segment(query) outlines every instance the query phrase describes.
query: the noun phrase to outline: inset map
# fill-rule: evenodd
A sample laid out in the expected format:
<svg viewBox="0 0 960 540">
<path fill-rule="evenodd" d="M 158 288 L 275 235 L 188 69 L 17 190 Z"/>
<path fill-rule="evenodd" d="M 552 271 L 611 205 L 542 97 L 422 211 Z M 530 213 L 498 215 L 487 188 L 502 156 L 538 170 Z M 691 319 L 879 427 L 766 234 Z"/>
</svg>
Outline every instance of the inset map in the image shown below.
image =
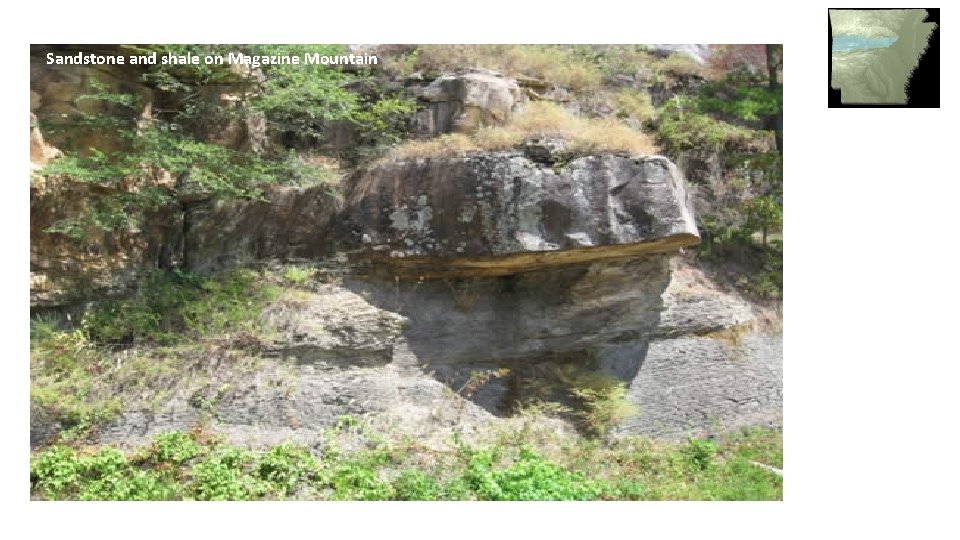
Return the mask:
<svg viewBox="0 0 960 540">
<path fill-rule="evenodd" d="M 830 106 L 908 106 L 939 107 L 939 9 L 829 9 L 830 38 L 830 81 L 831 93 Z"/>
</svg>

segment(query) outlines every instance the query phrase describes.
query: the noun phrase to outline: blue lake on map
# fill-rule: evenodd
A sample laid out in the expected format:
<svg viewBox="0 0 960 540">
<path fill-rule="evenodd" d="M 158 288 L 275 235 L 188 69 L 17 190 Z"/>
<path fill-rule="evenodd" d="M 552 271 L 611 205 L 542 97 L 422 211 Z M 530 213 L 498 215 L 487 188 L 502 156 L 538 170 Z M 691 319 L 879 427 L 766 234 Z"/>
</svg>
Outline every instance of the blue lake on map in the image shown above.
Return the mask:
<svg viewBox="0 0 960 540">
<path fill-rule="evenodd" d="M 889 47 L 898 39 L 894 37 L 884 37 L 872 38 L 854 35 L 840 35 L 833 38 L 832 50 L 835 52 L 846 52 L 856 50 L 883 48 Z"/>
</svg>

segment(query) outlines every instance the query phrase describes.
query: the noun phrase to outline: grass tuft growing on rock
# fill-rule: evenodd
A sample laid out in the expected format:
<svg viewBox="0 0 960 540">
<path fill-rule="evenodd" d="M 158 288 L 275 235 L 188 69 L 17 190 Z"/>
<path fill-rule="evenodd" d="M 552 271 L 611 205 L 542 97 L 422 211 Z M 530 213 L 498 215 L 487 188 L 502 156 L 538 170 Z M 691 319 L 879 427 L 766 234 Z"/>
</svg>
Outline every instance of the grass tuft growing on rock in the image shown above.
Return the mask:
<svg viewBox="0 0 960 540">
<path fill-rule="evenodd" d="M 523 76 L 546 81 L 576 91 L 586 91 L 600 86 L 602 75 L 595 63 L 591 63 L 581 56 L 574 48 L 552 45 L 497 45 L 422 45 L 417 48 L 413 64 L 414 69 L 430 72 L 439 72 L 472 67 L 496 70 L 508 76 Z"/>
<path fill-rule="evenodd" d="M 567 140 L 567 151 L 574 154 L 584 155 L 593 153 L 622 151 L 634 154 L 649 155 L 657 152 L 657 148 L 650 137 L 624 124 L 618 119 L 589 119 L 577 117 L 556 104 L 548 102 L 531 102 L 504 126 L 482 128 L 472 134 L 447 134 L 427 141 L 408 141 L 392 149 L 383 160 L 456 156 L 471 152 L 505 150 L 519 147 L 527 139 L 551 137 Z"/>
</svg>

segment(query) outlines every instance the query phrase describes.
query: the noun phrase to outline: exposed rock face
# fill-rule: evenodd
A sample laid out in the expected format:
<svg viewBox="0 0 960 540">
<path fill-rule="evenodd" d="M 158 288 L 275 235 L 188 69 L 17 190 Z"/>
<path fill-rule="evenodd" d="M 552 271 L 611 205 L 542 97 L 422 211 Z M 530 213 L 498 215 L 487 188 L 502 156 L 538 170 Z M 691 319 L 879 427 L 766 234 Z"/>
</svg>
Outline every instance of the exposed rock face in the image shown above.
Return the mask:
<svg viewBox="0 0 960 540">
<path fill-rule="evenodd" d="M 413 117 L 412 130 L 415 135 L 429 137 L 452 132 L 470 133 L 483 126 L 502 125 L 524 104 L 525 97 L 516 81 L 485 70 L 474 70 L 468 73 L 443 75 L 427 86 L 413 90 L 424 107 Z"/>
<path fill-rule="evenodd" d="M 159 267 L 177 264 L 195 272 L 210 272 L 271 259 L 326 259 L 343 250 L 365 271 L 355 274 L 336 257 L 346 278 L 290 290 L 260 314 L 268 336 L 247 365 L 237 366 L 198 349 L 197 373 L 185 373 L 161 399 L 139 396 L 116 422 L 99 432 L 99 442 L 142 443 L 158 432 L 189 429 L 202 420 L 237 444 L 267 445 L 290 440 L 312 445 L 340 415 L 351 414 L 425 438 L 506 422 L 524 379 L 534 379 L 557 363 L 584 364 L 629 384 L 628 399 L 641 407 L 640 415 L 623 422 L 614 433 L 680 437 L 722 426 L 778 421 L 781 405 L 781 343 L 778 335 L 756 331 L 751 305 L 713 288 L 670 258 L 672 252 L 699 241 L 690 198 L 682 175 L 667 158 L 603 154 L 576 158 L 565 153 L 562 141 L 528 141 L 523 151 L 486 153 L 453 158 L 407 160 L 380 165 L 353 178 L 342 201 L 325 187 L 269 189 L 266 201 L 224 202 L 196 196 L 146 219 L 144 228 L 115 233 L 92 232 L 79 242 L 42 232 L 63 217 L 80 212 L 89 188 L 47 179 L 31 186 L 31 302 L 36 307 L 56 307 L 131 291 L 137 280 Z M 414 126 L 424 136 L 506 123 L 529 96 L 516 82 L 485 71 L 440 77 L 417 92 L 424 107 Z M 76 111 L 76 95 L 89 90 L 90 71 L 35 73 L 31 109 L 31 161 L 37 168 L 57 153 L 41 135 L 42 116 Z M 268 144 L 262 119 L 252 117 L 212 129 L 211 141 L 252 151 Z M 60 429 L 55 420 L 31 411 L 31 443 L 41 443 Z M 472 393 L 460 392 L 476 372 L 509 367 L 512 376 L 490 379 Z M 235 90 L 227 86 L 210 90 L 210 100 L 234 100 Z M 525 80 L 524 88 L 543 99 L 549 88 Z M 129 74 L 107 74 L 109 85 L 133 79 Z M 150 104 L 149 88 L 117 88 L 139 93 Z"/>
<path fill-rule="evenodd" d="M 640 434 L 674 439 L 737 426 L 780 422 L 782 398 L 781 337 L 756 330 L 750 305 L 710 287 L 692 269 L 669 264 L 665 255 L 652 255 L 625 262 L 609 261 L 534 271 L 507 278 L 483 278 L 394 284 L 353 279 L 342 285 L 323 284 L 289 294 L 264 310 L 263 319 L 272 337 L 256 370 L 244 372 L 222 363 L 205 376 L 185 377 L 169 399 L 157 410 L 130 410 L 101 434 L 101 442 L 144 441 L 161 431 L 188 429 L 211 413 L 214 429 L 238 444 L 267 445 L 287 440 L 314 445 L 321 436 L 320 429 L 346 414 L 425 439 L 448 440 L 449 431 L 474 432 L 507 422 L 518 385 L 540 378 L 559 362 L 582 362 L 592 357 L 598 369 L 629 384 L 628 400 L 640 405 L 640 415 L 626 419 L 613 431 L 614 436 Z M 474 393 L 458 395 L 474 373 L 508 367 L 513 375 L 484 382 Z M 207 405 L 199 405 L 197 395 L 207 396 Z"/>
<path fill-rule="evenodd" d="M 30 217 L 31 278 L 30 291 L 31 306 L 42 308 L 69 306 L 93 299 L 129 293 L 137 281 L 162 265 L 179 263 L 182 240 L 182 226 L 179 213 L 171 209 L 143 216 L 143 227 L 115 231 L 89 230 L 84 233 L 83 238 L 75 240 L 61 234 L 52 234 L 44 231 L 62 219 L 78 215 L 86 210 L 85 202 L 97 187 L 58 179 L 41 179 L 31 184 Z"/>
<path fill-rule="evenodd" d="M 564 167 L 553 168 L 512 151 L 457 158 L 421 159 L 393 163 L 370 170 L 358 180 L 346 198 L 350 223 L 362 238 L 367 256 L 401 276 L 444 277 L 502 275 L 551 266 L 630 256 L 642 253 L 671 251 L 698 242 L 697 231 L 682 177 L 667 158 L 602 155 L 577 158 Z"/>
<path fill-rule="evenodd" d="M 35 114 L 31 112 L 30 117 L 30 164 L 31 172 L 38 170 L 45 166 L 50 160 L 60 155 L 60 151 L 46 143 L 40 130 L 37 119 Z M 31 92 L 32 96 L 37 94 Z"/>
<path fill-rule="evenodd" d="M 700 64 L 705 64 L 711 53 L 710 45 L 702 44 L 655 44 L 650 46 L 655 51 L 669 54 L 676 53 L 685 54 Z"/>
<path fill-rule="evenodd" d="M 314 258 L 331 255 L 338 239 L 332 221 L 342 204 L 328 187 L 320 185 L 308 188 L 277 187 L 269 190 L 264 201 L 231 202 L 205 201 L 188 206 L 185 212 L 185 236 L 184 259 L 186 267 L 192 271 L 210 272 L 267 259 Z"/>
<path fill-rule="evenodd" d="M 100 84 L 108 91 L 136 95 L 144 105 L 144 112 L 149 111 L 154 98 L 153 90 L 139 83 L 140 78 L 137 66 L 123 65 L 101 65 L 89 66 L 67 65 L 47 65 L 44 54 L 51 51 L 61 54 L 75 53 L 80 49 L 55 46 L 32 46 L 31 51 L 31 69 L 30 78 L 31 100 L 31 113 L 35 115 L 48 143 L 58 147 L 85 150 L 92 147 L 105 151 L 119 149 L 122 143 L 111 130 L 85 130 L 81 133 L 69 124 L 63 125 L 64 120 L 76 113 L 99 114 L 113 111 L 111 103 L 94 99 L 79 99 L 82 95 L 98 93 L 95 84 Z M 82 51 L 102 54 L 123 54 L 117 46 L 85 47 Z"/>
<path fill-rule="evenodd" d="M 661 254 L 622 261 L 568 264 L 509 276 L 412 281 L 381 285 L 374 281 L 348 280 L 345 286 L 358 292 L 380 308 L 400 313 L 409 320 L 403 332 L 407 345 L 421 362 L 433 364 L 457 364 L 511 360 L 536 359 L 553 354 L 566 354 L 652 334 L 657 327 L 663 307 L 661 296 L 670 279 L 668 259 Z"/>
</svg>

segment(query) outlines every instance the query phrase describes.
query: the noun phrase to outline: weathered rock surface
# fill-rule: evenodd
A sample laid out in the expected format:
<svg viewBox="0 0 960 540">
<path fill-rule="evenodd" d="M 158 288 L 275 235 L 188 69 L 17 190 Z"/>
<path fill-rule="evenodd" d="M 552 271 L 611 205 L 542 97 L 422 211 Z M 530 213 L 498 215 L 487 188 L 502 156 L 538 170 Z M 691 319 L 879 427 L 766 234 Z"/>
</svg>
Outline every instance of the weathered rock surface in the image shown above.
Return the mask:
<svg viewBox="0 0 960 540">
<path fill-rule="evenodd" d="M 30 290 L 31 308 L 56 308 L 74 305 L 97 298 L 119 295 L 131 292 L 137 281 L 158 268 L 162 261 L 177 263 L 182 241 L 182 228 L 180 214 L 169 209 L 143 216 L 143 226 L 110 232 L 97 229 L 85 231 L 81 239 L 73 239 L 61 234 L 52 234 L 44 231 L 64 219 L 76 216 L 86 211 L 90 193 L 98 187 L 55 179 L 42 179 L 31 183 L 30 216 L 30 269 L 31 273 Z"/>
<path fill-rule="evenodd" d="M 421 110 L 413 116 L 411 130 L 415 136 L 431 137 L 450 132 L 470 133 L 483 126 L 504 125 L 524 103 L 525 97 L 516 81 L 486 70 L 472 70 L 464 73 L 443 75 L 424 87 L 411 89 L 420 102 Z"/>
<path fill-rule="evenodd" d="M 399 313 L 408 319 L 403 334 L 409 348 L 420 362 L 435 364 L 463 364 L 527 359 L 579 351 L 613 342 L 638 339 L 655 331 L 663 309 L 661 296 L 670 279 L 667 256 L 652 255 L 630 260 L 566 265 L 501 277 L 427 280 L 380 284 L 374 281 L 348 280 L 343 284 L 382 309 Z"/>
<path fill-rule="evenodd" d="M 58 149 L 46 143 L 40 130 L 37 118 L 35 114 L 31 112 L 30 117 L 30 166 L 31 172 L 41 169 L 52 159 L 62 154 Z M 31 91 L 31 97 L 38 94 Z"/>
<path fill-rule="evenodd" d="M 624 420 L 613 432 L 614 437 L 635 434 L 677 439 L 742 425 L 779 424 L 782 412 L 782 341 L 777 333 L 760 331 L 747 303 L 710 287 L 697 272 L 676 265 L 672 274 L 666 255 L 653 255 L 630 261 L 605 261 L 568 268 L 545 269 L 507 278 L 387 283 L 354 280 L 292 291 L 265 310 L 262 318 L 271 336 L 257 369 L 244 371 L 223 366 L 206 377 L 186 377 L 171 398 L 156 410 L 130 410 L 101 434 L 101 441 L 145 441 L 158 432 L 190 428 L 203 420 L 237 444 L 268 445 L 287 440 L 313 445 L 322 439 L 322 430 L 345 414 L 425 439 L 444 440 L 452 430 L 471 432 L 508 422 L 518 387 L 549 374 L 557 363 L 595 362 L 594 368 L 628 383 L 628 400 L 640 405 L 640 415 Z M 490 379 L 464 392 L 474 374 L 509 367 L 512 376 Z M 44 425 L 34 427 L 39 438 Z"/>
<path fill-rule="evenodd" d="M 649 46 L 655 51 L 668 54 L 678 53 L 687 55 L 699 64 L 705 64 L 711 53 L 710 45 L 700 44 L 654 44 Z"/>
<path fill-rule="evenodd" d="M 342 204 L 327 186 L 320 185 L 308 188 L 282 187 L 270 188 L 266 194 L 266 200 L 238 202 L 209 201 L 188 205 L 184 214 L 184 261 L 187 268 L 197 272 L 210 272 L 269 259 L 316 258 L 331 255 L 338 241 L 332 221 Z"/>
<path fill-rule="evenodd" d="M 69 124 L 69 116 L 76 113 L 99 114 L 115 111 L 109 102 L 95 99 L 81 99 L 82 95 L 98 93 L 97 83 L 108 91 L 136 95 L 144 105 L 143 113 L 148 115 L 154 98 L 153 90 L 140 83 L 139 66 L 118 65 L 47 65 L 45 56 L 47 52 L 68 55 L 81 51 L 107 55 L 124 54 L 120 47 L 111 45 L 75 47 L 71 46 L 43 46 L 33 45 L 31 49 L 30 83 L 31 97 L 31 113 L 35 115 L 48 143 L 57 147 L 75 149 L 84 152 L 91 147 L 106 151 L 122 148 L 122 143 L 111 130 L 79 130 Z"/>
<path fill-rule="evenodd" d="M 706 336 L 656 340 L 649 344 L 641 366 L 629 389 L 628 399 L 640 406 L 640 414 L 624 422 L 617 430 L 618 434 L 640 434 L 663 438 L 681 438 L 706 431 L 722 431 L 744 425 L 779 425 L 782 420 L 782 339 L 778 336 L 750 333 L 735 341 Z"/>
<path fill-rule="evenodd" d="M 335 258 L 342 280 L 296 286 L 261 313 L 266 334 L 253 352 L 195 350 L 187 372 L 168 389 L 119 389 L 137 393 L 117 420 L 97 433 L 100 442 L 141 443 L 160 432 L 204 424 L 238 444 L 263 446 L 289 440 L 311 445 L 322 442 L 323 430 L 347 414 L 426 440 L 507 423 L 520 387 L 559 364 L 584 364 L 628 383 L 628 399 L 641 407 L 640 416 L 625 420 L 614 433 L 676 437 L 743 424 L 778 421 L 782 397 L 781 340 L 777 334 L 758 330 L 753 307 L 734 296 L 717 290 L 690 269 L 671 264 L 670 253 L 699 241 L 690 198 L 682 175 L 666 157 L 608 154 L 578 157 L 566 154 L 561 141 L 531 141 L 522 151 L 486 153 L 450 158 L 404 160 L 380 165 L 352 179 L 343 201 L 323 187 L 271 189 L 266 200 L 225 203 L 198 196 L 148 218 L 144 228 L 117 233 L 92 233 L 79 242 L 42 232 L 61 218 L 82 211 L 83 188 L 50 181 L 36 182 L 31 193 L 31 301 L 35 307 L 55 307 L 130 291 L 136 280 L 158 267 L 173 265 L 203 273 L 272 259 L 326 261 L 337 252 L 350 252 L 352 263 Z M 507 122 L 535 87 L 542 98 L 549 89 L 477 71 L 443 77 L 417 90 L 424 108 L 414 125 L 424 136 Z M 32 97 L 31 160 L 41 165 L 55 153 L 41 133 L 42 115 L 76 111 L 75 95 L 88 90 L 90 74 L 39 74 Z M 217 142 L 254 150 L 266 143 L 263 126 L 254 118 L 213 130 Z M 38 410 L 31 413 L 31 444 L 42 443 L 62 428 Z M 509 367 L 512 376 L 493 377 L 472 389 L 475 374 Z M 230 100 L 231 88 L 215 88 L 209 99 Z M 144 88 L 125 89 L 141 93 L 148 104 L 153 96 Z M 130 76 L 107 74 L 117 85 Z"/>
<path fill-rule="evenodd" d="M 512 151 L 463 157 L 400 161 L 374 168 L 359 178 L 347 196 L 348 220 L 365 245 L 365 255 L 397 275 L 415 277 L 455 277 L 508 274 L 551 266 L 633 256 L 643 253 L 674 251 L 698 241 L 697 231 L 682 177 L 666 157 L 629 157 L 608 154 L 580 158 L 556 169 Z"/>
</svg>

